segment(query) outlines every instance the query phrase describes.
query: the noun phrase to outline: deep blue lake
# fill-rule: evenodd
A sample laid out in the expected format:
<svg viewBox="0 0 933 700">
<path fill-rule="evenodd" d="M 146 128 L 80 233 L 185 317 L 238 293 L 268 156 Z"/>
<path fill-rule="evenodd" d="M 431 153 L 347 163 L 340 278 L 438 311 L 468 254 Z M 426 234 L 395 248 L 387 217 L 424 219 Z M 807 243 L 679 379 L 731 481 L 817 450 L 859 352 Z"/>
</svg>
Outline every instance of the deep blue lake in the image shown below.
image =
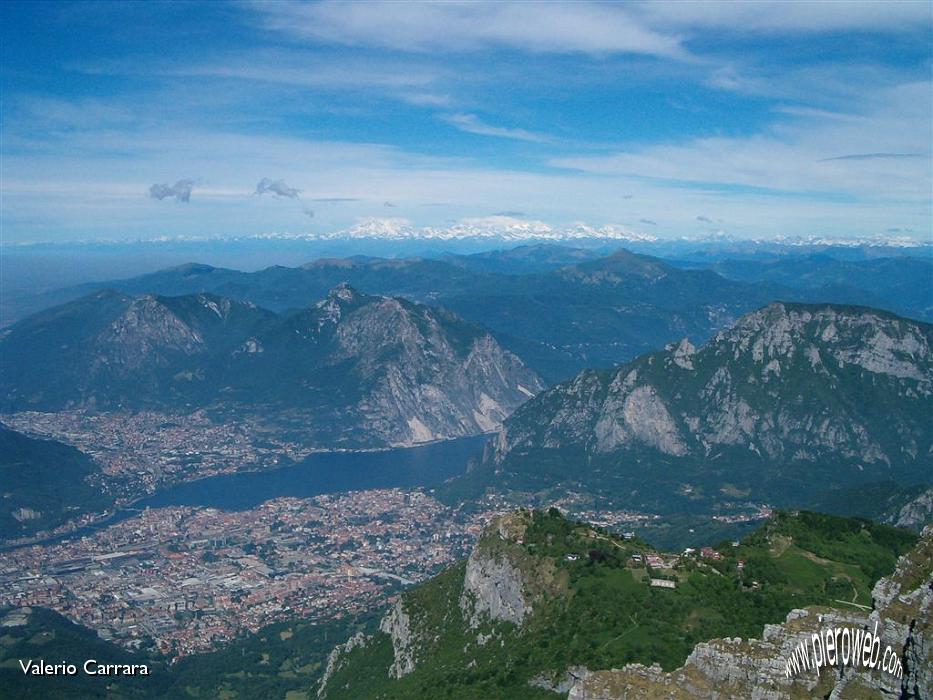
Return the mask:
<svg viewBox="0 0 933 700">
<path fill-rule="evenodd" d="M 366 452 L 316 452 L 294 465 L 273 470 L 219 475 L 173 486 L 136 502 L 133 506 L 97 523 L 41 541 L 43 545 L 77 538 L 131 517 L 146 507 L 191 506 L 212 507 L 225 510 L 246 510 L 272 499 L 283 497 L 307 498 L 322 494 L 364 489 L 430 487 L 439 485 L 450 478 L 465 473 L 471 460 L 479 460 L 489 436 L 476 436 L 415 447 Z M 0 551 L 11 548 L 3 545 Z"/>
<path fill-rule="evenodd" d="M 245 510 L 277 497 L 310 497 L 321 494 L 353 490 L 398 487 L 402 488 L 435 486 L 454 476 L 465 473 L 470 459 L 480 459 L 488 435 L 434 443 L 425 446 L 369 452 L 325 452 L 313 454 L 292 466 L 274 470 L 250 473 L 226 474 L 177 485 L 139 501 L 135 508 L 175 506 L 205 506 L 228 510 Z"/>
</svg>

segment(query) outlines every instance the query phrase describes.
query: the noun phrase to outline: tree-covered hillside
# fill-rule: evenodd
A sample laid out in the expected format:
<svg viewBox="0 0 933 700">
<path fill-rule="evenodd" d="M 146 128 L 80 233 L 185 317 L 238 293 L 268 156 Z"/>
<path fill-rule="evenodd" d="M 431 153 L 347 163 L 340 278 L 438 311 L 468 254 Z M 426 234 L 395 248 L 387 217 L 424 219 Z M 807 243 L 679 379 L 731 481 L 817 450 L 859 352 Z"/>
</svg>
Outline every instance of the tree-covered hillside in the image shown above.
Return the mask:
<svg viewBox="0 0 933 700">
<path fill-rule="evenodd" d="M 110 499 L 97 488 L 88 483 L 87 477 L 99 471 L 98 465 L 88 456 L 74 448 L 59 442 L 31 438 L 0 424 L 0 494 L 0 538 L 5 539 L 25 535 L 57 526 L 81 513 L 104 509 L 111 503 Z"/>
</svg>

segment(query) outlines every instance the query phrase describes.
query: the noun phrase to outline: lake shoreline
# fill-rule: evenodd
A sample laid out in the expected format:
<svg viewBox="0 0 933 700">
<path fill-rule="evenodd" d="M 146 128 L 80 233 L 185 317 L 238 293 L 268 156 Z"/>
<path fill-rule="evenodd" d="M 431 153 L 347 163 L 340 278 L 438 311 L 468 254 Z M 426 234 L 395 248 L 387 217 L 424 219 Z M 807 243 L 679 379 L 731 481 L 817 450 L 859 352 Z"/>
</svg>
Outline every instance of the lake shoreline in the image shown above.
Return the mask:
<svg viewBox="0 0 933 700">
<path fill-rule="evenodd" d="M 459 473 L 465 473 L 471 458 L 480 456 L 490 433 L 474 436 L 432 441 L 409 446 L 335 450 L 313 450 L 301 460 L 273 468 L 249 468 L 233 472 L 201 476 L 173 484 L 149 494 L 142 495 L 95 519 L 67 531 L 19 541 L 0 544 L 0 553 L 28 547 L 46 545 L 82 536 L 129 518 L 144 507 L 170 507 L 174 505 L 184 505 L 219 508 L 225 510 L 245 510 L 277 497 L 312 497 L 323 494 L 386 488 L 425 488 L 439 483 Z M 221 493 L 223 484 L 235 485 L 251 479 L 266 480 L 265 489 L 261 483 L 246 490 L 252 497 L 236 499 L 232 497 L 243 491 L 235 489 L 225 496 Z M 447 468 L 433 469 L 424 461 L 444 463 L 446 459 L 457 465 L 455 469 Z M 335 477 L 333 469 L 355 465 L 359 467 Z M 303 480 L 286 478 L 298 474 Z M 405 474 L 406 467 L 417 472 Z M 444 475 L 444 479 L 434 480 L 438 475 Z M 227 500 L 227 506 L 218 504 Z"/>
</svg>

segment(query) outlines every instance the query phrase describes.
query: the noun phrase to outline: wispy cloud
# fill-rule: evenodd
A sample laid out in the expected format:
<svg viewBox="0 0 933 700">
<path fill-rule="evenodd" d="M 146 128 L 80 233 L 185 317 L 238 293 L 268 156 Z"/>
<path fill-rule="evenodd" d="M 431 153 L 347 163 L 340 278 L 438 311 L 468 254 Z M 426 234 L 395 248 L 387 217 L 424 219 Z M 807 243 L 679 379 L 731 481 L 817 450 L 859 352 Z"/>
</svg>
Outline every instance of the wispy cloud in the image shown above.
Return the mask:
<svg viewBox="0 0 933 700">
<path fill-rule="evenodd" d="M 405 91 L 401 95 L 429 95 L 428 89 L 446 73 L 441 67 L 431 65 L 421 60 L 387 58 L 376 63 L 352 56 L 347 56 L 336 59 L 300 48 L 256 50 L 247 57 L 236 54 L 196 61 L 147 60 L 138 58 L 130 59 L 99 60 L 74 64 L 73 69 L 89 75 L 115 75 L 124 76 L 143 75 L 172 78 L 185 77 L 225 79 L 286 85 L 304 88 L 343 89 L 380 89 Z"/>
<path fill-rule="evenodd" d="M 356 202 L 360 200 L 358 198 L 350 197 L 319 197 L 317 198 L 313 198 L 309 201 L 320 203 L 345 203 Z"/>
<path fill-rule="evenodd" d="M 491 125 L 484 122 L 475 115 L 471 114 L 459 113 L 461 114 L 446 115 L 442 117 L 443 120 L 458 129 L 465 132 L 480 135 L 496 137 L 533 142 L 546 142 L 550 139 L 544 135 L 518 128 L 508 128 Z"/>
<path fill-rule="evenodd" d="M 453 100 L 450 95 L 436 94 L 420 92 L 400 92 L 395 95 L 398 99 L 409 104 L 417 106 L 441 108 L 448 108 L 453 104 Z"/>
<path fill-rule="evenodd" d="M 916 153 L 886 153 L 881 152 L 877 153 L 872 153 L 850 154 L 821 159 L 819 162 L 844 161 L 859 161 L 880 160 L 925 158 L 924 154 Z"/>
<path fill-rule="evenodd" d="M 611 154 L 564 156 L 550 160 L 552 165 L 604 176 L 650 178 L 668 185 L 724 191 L 740 196 L 744 192 L 767 192 L 775 196 L 851 198 L 865 197 L 902 203 L 907 201 L 926 206 L 932 184 L 928 153 L 933 149 L 929 109 L 930 82 L 917 82 L 891 87 L 872 96 L 872 101 L 863 107 L 858 119 L 842 120 L 812 116 L 805 120 L 778 121 L 758 133 L 740 137 L 705 137 L 668 143 L 648 143 Z"/>
<path fill-rule="evenodd" d="M 857 121 L 863 121 L 865 118 L 859 115 L 797 105 L 778 105 L 772 109 L 776 113 L 789 115 L 798 117 L 824 120 Z"/>
<path fill-rule="evenodd" d="M 410 52 L 445 51 L 474 51 L 484 49 L 506 48 L 545 53 L 627 53 L 685 59 L 688 55 L 678 36 L 665 31 L 649 28 L 623 6 L 589 2 L 560 2 L 538 3 L 504 2 L 480 3 L 438 2 L 401 3 L 376 0 L 364 3 L 349 3 L 327 0 L 314 4 L 257 2 L 252 5 L 261 15 L 265 28 L 306 39 L 357 46 L 378 47 Z"/>
<path fill-rule="evenodd" d="M 174 184 L 153 184 L 149 189 L 149 197 L 160 200 L 172 198 L 185 203 L 189 202 L 193 189 L 196 184 L 194 180 L 188 179 L 177 180 Z"/>
<path fill-rule="evenodd" d="M 643 219 L 639 219 L 639 222 L 644 224 L 653 226 L 657 226 L 657 222 L 653 220 L 645 218 L 641 218 Z"/>
<path fill-rule="evenodd" d="M 786 34 L 791 33 L 812 33 L 865 30 L 875 32 L 928 31 L 933 15 L 933 10 L 928 2 L 892 2 L 884 0 L 836 0 L 832 2 L 787 2 L 783 0 L 760 0 L 744 3 L 725 0 L 709 0 L 702 2 L 682 2 L 675 0 L 653 0 L 637 3 L 633 8 L 639 20 L 649 26 L 659 26 L 681 31 L 720 29 L 732 33 Z"/>
</svg>

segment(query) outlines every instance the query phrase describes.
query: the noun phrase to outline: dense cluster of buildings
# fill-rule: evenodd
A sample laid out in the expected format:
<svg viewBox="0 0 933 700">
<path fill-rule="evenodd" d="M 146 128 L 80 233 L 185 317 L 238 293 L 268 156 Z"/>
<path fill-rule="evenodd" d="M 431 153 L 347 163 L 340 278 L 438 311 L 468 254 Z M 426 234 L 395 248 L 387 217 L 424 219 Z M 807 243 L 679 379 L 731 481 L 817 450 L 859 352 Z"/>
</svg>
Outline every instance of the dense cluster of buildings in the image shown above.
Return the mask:
<svg viewBox="0 0 933 700">
<path fill-rule="evenodd" d="M 74 410 L 50 413 L 22 412 L 0 416 L 3 423 L 20 432 L 52 438 L 76 447 L 90 456 L 102 467 L 101 485 L 116 493 L 119 499 L 127 500 L 151 493 L 167 485 L 204 477 L 250 469 L 274 468 L 290 461 L 297 461 L 308 455 L 310 450 L 282 437 L 281 430 L 249 419 L 232 422 L 214 422 L 202 411 L 181 415 L 145 411 L 136 413 L 123 412 L 101 413 Z"/>
<path fill-rule="evenodd" d="M 148 510 L 80 539 L 44 546 L 25 547 L 5 553 L 0 568 L 0 605 L 38 605 L 52 608 L 126 646 L 153 645 L 174 657 L 201 651 L 272 622 L 299 616 L 306 619 L 334 617 L 371 607 L 400 585 L 422 580 L 467 554 L 479 533 L 498 510 L 497 505 L 467 514 L 448 508 L 424 492 L 393 489 L 324 495 L 308 499 L 285 498 L 269 501 L 252 510 L 228 512 L 205 508 L 174 507 Z"/>
</svg>

